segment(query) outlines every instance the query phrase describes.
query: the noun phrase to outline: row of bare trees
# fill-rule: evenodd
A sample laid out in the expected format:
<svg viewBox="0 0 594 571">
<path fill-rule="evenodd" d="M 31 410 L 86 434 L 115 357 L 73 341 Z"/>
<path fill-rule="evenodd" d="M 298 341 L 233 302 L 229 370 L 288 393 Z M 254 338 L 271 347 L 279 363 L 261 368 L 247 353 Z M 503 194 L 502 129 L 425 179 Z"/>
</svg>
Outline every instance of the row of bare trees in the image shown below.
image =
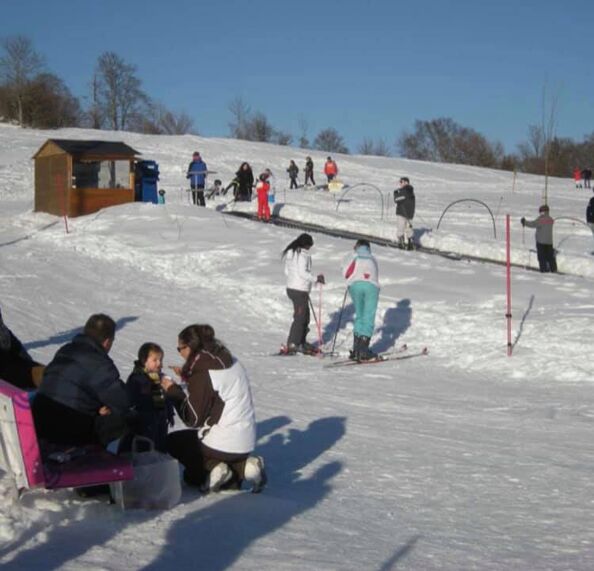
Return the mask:
<svg viewBox="0 0 594 571">
<path fill-rule="evenodd" d="M 0 120 L 16 122 L 20 125 L 38 128 L 53 128 L 81 126 L 99 129 L 128 130 L 154 134 L 182 134 L 194 132 L 193 119 L 185 113 L 173 113 L 163 104 L 153 100 L 144 91 L 135 66 L 125 62 L 117 53 L 107 52 L 99 56 L 90 83 L 90 103 L 85 110 L 60 78 L 47 70 L 42 56 L 37 53 L 28 37 L 16 36 L 2 41 L 3 52 L 0 58 Z M 574 168 L 590 166 L 594 153 L 594 131 L 580 142 L 555 136 L 556 99 L 551 102 L 549 114 L 543 90 L 543 124 L 529 126 L 527 140 L 520 143 L 515 153 L 506 155 L 500 143 L 491 141 L 473 129 L 460 125 L 449 117 L 415 121 L 413 130 L 402 132 L 395 145 L 396 154 L 406 158 L 437 162 L 454 163 L 521 171 L 549 176 L 569 176 Z M 239 96 L 228 105 L 231 118 L 229 126 L 231 136 L 238 139 L 286 145 L 294 144 L 293 136 L 273 126 L 263 112 L 253 110 Z M 299 120 L 300 133 L 295 144 L 302 148 L 310 148 L 331 153 L 350 153 L 342 137 L 334 128 L 323 129 L 310 142 L 307 121 L 302 116 Z M 388 156 L 392 154 L 389 145 L 382 139 L 364 138 L 356 151 L 365 155 Z"/>
<path fill-rule="evenodd" d="M 175 113 L 169 110 L 161 103 L 152 100 L 143 89 L 135 66 L 127 63 L 118 55 L 112 52 L 103 53 L 98 59 L 90 84 L 91 102 L 88 109 L 83 109 L 79 101 L 69 90 L 60 78 L 46 69 L 44 58 L 36 52 L 30 39 L 24 36 L 6 38 L 2 43 L 3 52 L 0 58 L 0 118 L 5 121 L 12 121 L 24 126 L 39 128 L 56 128 L 74 126 L 86 126 L 99 129 L 128 130 L 159 134 L 181 134 L 192 132 L 193 120 L 185 113 Z"/>
</svg>

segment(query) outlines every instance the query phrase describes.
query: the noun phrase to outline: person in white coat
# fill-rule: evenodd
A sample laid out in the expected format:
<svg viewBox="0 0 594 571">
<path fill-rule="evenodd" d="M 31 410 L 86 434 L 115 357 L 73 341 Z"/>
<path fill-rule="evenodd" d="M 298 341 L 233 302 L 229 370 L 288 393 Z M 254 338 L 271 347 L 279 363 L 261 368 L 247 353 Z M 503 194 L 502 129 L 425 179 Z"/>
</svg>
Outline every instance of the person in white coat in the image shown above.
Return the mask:
<svg viewBox="0 0 594 571">
<path fill-rule="evenodd" d="M 309 354 L 317 352 L 315 348 L 305 340 L 309 330 L 310 314 L 309 307 L 310 303 L 309 294 L 313 283 L 325 283 L 323 273 L 314 278 L 312 271 L 312 261 L 309 251 L 313 244 L 313 238 L 308 233 L 304 233 L 299 236 L 286 247 L 281 255 L 284 260 L 284 271 L 287 278 L 286 291 L 293 304 L 294 309 L 293 318 L 286 347 L 283 352 L 291 355 L 300 352 Z"/>
</svg>

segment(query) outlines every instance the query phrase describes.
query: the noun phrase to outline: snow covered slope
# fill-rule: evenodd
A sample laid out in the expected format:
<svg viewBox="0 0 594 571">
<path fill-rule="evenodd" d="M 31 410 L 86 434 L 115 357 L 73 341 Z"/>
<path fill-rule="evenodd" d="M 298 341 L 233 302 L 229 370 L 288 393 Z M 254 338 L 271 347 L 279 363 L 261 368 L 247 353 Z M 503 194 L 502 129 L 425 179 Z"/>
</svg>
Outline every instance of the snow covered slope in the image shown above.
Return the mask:
<svg viewBox="0 0 594 571">
<path fill-rule="evenodd" d="M 513 251 L 520 263 L 535 262 L 532 231 L 523 237 L 519 217 L 536 215 L 544 184 L 541 177 L 519 175 L 512 193 L 512 173 L 384 158 L 337 156 L 341 181 L 353 185 L 364 181 L 378 188 L 357 187 L 338 205 L 335 196 L 319 191 L 286 191 L 285 169 L 292 157 L 302 166 L 306 151 L 240 141 L 71 130 L 40 132 L 0 126 L 0 300 L 5 320 L 37 359 L 47 362 L 93 312 L 104 311 L 118 320 L 119 328 L 112 355 L 124 378 L 130 373 L 139 344 L 151 339 L 165 347 L 167 364 L 180 364 L 175 350 L 177 333 L 190 322 L 209 322 L 247 368 L 252 379 L 259 423 L 258 452 L 266 458 L 271 483 L 263 494 L 201 496 L 186 488 L 181 505 L 167 512 L 120 512 L 99 502 L 78 500 L 71 492 L 30 492 L 17 502 L 9 478 L 0 479 L 0 561 L 5 569 L 239 569 L 328 570 L 591 569 L 594 565 L 591 487 L 594 409 L 589 352 L 594 331 L 592 233 L 578 223 L 562 219 L 556 226 L 560 270 L 572 275 L 545 275 L 517 269 L 513 272 L 514 356 L 506 357 L 504 269 L 500 266 L 449 260 L 421 253 L 373 247 L 379 261 L 382 289 L 373 346 L 383 351 L 407 342 L 412 352 L 429 345 L 430 356 L 363 367 L 327 369 L 322 359 L 269 357 L 285 339 L 291 318 L 279 253 L 297 232 L 223 215 L 223 198 L 202 209 L 188 205 L 184 172 L 195 149 L 226 184 L 243 159 L 253 164 L 255 172 L 271 167 L 283 216 L 385 236 L 394 230 L 393 206 L 381 213 L 380 191 L 386 206 L 400 176 L 409 176 L 417 194 L 416 234 L 424 245 L 456 251 L 503 256 L 503 214 L 513 214 Z M 68 235 L 60 218 L 31 212 L 33 179 L 31 156 L 48 137 L 121 139 L 160 164 L 167 205 L 129 204 L 71 220 Z M 326 274 L 327 286 L 312 293 L 312 302 L 322 308 L 323 341 L 332 342 L 345 289 L 338 268 L 352 241 L 315 234 L 314 271 Z M 553 179 L 549 197 L 553 216 L 582 219 L 590 191 L 574 189 L 571 180 Z M 347 303 L 336 347 L 345 354 L 352 340 L 352 307 Z M 448 204 L 466 197 L 486 202 L 495 216 L 497 239 L 487 209 L 474 202 L 450 208 L 437 231 L 437 221 Z M 320 172 L 325 154 L 310 152 Z"/>
</svg>

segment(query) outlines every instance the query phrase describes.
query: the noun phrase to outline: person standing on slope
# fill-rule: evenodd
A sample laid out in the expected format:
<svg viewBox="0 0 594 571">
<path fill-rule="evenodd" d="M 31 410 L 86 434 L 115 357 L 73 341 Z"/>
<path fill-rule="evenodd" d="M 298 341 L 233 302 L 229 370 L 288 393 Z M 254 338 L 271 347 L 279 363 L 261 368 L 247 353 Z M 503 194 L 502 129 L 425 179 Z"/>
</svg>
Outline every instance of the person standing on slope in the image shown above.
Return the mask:
<svg viewBox="0 0 594 571">
<path fill-rule="evenodd" d="M 355 308 L 354 335 L 353 349 L 350 355 L 351 359 L 359 361 L 371 360 L 377 357 L 369 348 L 370 341 L 374 331 L 375 319 L 379 296 L 378 265 L 377 261 L 371 252 L 370 242 L 364 239 L 359 239 L 354 246 L 354 254 L 344 267 L 343 274 L 347 281 L 347 287 Z"/>
<path fill-rule="evenodd" d="M 414 217 L 416 200 L 413 187 L 407 177 L 400 177 L 400 188 L 394 191 L 393 196 L 396 207 L 396 219 L 397 227 L 398 247 L 401 249 L 414 250 L 412 221 Z"/>
<path fill-rule="evenodd" d="M 268 196 L 270 188 L 270 184 L 268 181 L 269 177 L 267 172 L 260 174 L 258 184 L 257 182 L 256 188 L 258 204 L 257 219 L 263 221 L 268 222 L 270 219 L 270 210 Z"/>
<path fill-rule="evenodd" d="M 304 186 L 307 186 L 309 182 L 313 186 L 315 186 L 314 176 L 314 164 L 312 159 L 308 156 L 306 160 L 304 171 L 305 180 L 304 181 Z"/>
<path fill-rule="evenodd" d="M 299 171 L 299 169 L 294 160 L 291 160 L 287 171 L 289 175 L 290 181 L 290 189 L 298 189 L 297 178 Z"/>
<path fill-rule="evenodd" d="M 190 184 L 192 195 L 192 200 L 194 205 L 205 206 L 205 200 L 204 193 L 207 171 L 207 164 L 203 161 L 199 152 L 194 152 L 193 154 L 192 161 L 188 167 L 186 178 L 190 179 Z"/>
<path fill-rule="evenodd" d="M 293 355 L 299 352 L 310 354 L 316 353 L 316 349 L 305 340 L 309 330 L 310 314 L 309 306 L 310 302 L 309 293 L 313 283 L 325 284 L 324 274 L 319 274 L 315 279 L 312 273 L 312 261 L 309 251 L 313 244 L 313 238 L 308 233 L 303 233 L 286 247 L 281 255 L 284 260 L 284 271 L 287 278 L 286 292 L 294 307 L 293 321 L 291 325 L 286 348 L 282 352 L 289 355 Z"/>
<path fill-rule="evenodd" d="M 557 267 L 553 242 L 553 228 L 554 220 L 549 214 L 549 208 L 546 204 L 539 207 L 539 216 L 535 220 L 527 221 L 523 216 L 521 219 L 521 225 L 537 229 L 535 235 L 538 261 L 539 263 L 540 272 L 544 273 L 548 272 L 557 273 Z"/>
<path fill-rule="evenodd" d="M 324 172 L 327 177 L 327 183 L 331 182 L 336 176 L 338 172 L 338 168 L 336 162 L 328 155 L 324 168 Z"/>
</svg>

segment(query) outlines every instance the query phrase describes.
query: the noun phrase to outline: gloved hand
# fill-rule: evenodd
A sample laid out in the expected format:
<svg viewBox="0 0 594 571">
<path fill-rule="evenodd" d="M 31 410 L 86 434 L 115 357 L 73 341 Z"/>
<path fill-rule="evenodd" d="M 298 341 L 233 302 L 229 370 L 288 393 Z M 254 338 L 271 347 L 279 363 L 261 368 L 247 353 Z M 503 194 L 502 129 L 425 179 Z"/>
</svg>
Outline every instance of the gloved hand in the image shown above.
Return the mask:
<svg viewBox="0 0 594 571">
<path fill-rule="evenodd" d="M 323 274 L 319 274 L 317 277 L 317 279 L 316 283 L 325 284 L 325 279 Z"/>
<path fill-rule="evenodd" d="M 520 221 L 523 227 L 524 226 L 525 226 L 526 221 L 525 217 L 522 217 Z"/>
</svg>

